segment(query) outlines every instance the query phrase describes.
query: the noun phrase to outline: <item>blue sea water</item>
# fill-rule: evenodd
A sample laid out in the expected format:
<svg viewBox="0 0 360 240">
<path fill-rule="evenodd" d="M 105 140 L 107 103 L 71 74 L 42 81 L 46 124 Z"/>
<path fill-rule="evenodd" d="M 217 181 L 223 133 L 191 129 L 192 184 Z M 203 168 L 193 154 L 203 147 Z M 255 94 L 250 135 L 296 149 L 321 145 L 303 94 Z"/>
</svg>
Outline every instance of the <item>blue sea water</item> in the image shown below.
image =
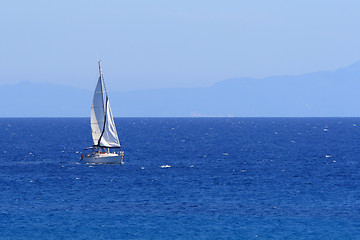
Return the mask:
<svg viewBox="0 0 360 240">
<path fill-rule="evenodd" d="M 0 129 L 0 235 L 0 239 L 360 239 L 360 118 L 115 118 L 121 142 L 125 151 L 125 165 L 89 165 L 79 162 L 81 150 L 92 145 L 89 118 L 0 118 Z M 164 165 L 172 166 L 164 169 Z"/>
</svg>

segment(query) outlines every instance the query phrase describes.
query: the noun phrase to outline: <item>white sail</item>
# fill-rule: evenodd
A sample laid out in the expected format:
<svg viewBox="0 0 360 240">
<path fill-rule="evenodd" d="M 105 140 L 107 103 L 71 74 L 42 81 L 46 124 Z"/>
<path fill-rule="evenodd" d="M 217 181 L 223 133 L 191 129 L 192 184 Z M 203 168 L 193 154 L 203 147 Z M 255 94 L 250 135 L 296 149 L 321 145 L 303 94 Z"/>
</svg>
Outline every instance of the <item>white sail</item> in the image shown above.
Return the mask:
<svg viewBox="0 0 360 240">
<path fill-rule="evenodd" d="M 93 104 L 91 110 L 91 123 L 92 135 L 94 146 L 105 147 L 120 147 L 120 144 L 115 125 L 113 117 L 103 81 L 102 70 L 101 72 L 100 61 L 99 64 L 99 69 L 100 75 L 94 94 L 93 100 Z M 104 96 L 104 92 L 106 96 L 106 101 Z"/>
<path fill-rule="evenodd" d="M 111 110 L 110 104 L 108 99 L 106 99 L 106 112 L 105 125 L 105 129 L 100 141 L 100 146 L 109 147 L 120 147 L 120 144 L 112 113 Z"/>
<path fill-rule="evenodd" d="M 105 112 L 104 105 L 103 91 L 102 80 L 101 76 L 100 76 L 97 83 L 94 94 L 92 107 L 91 110 L 91 122 L 92 136 L 94 144 L 94 145 L 98 145 L 100 137 L 101 137 L 103 131 L 104 125 L 105 116 L 104 113 Z"/>
</svg>

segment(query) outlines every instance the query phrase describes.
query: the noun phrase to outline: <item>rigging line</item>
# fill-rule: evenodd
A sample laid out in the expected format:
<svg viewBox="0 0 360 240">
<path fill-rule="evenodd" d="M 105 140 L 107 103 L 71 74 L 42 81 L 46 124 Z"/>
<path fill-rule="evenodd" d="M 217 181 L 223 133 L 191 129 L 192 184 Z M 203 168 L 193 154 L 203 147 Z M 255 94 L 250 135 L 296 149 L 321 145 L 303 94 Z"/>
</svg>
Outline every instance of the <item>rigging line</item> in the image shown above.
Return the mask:
<svg viewBox="0 0 360 240">
<path fill-rule="evenodd" d="M 107 107 L 104 109 L 105 110 L 104 115 L 104 120 L 103 129 L 98 141 L 98 146 L 100 146 L 100 141 L 105 131 L 107 117 L 106 112 Z M 108 99 L 107 95 L 106 98 L 106 107 L 107 105 Z"/>
</svg>

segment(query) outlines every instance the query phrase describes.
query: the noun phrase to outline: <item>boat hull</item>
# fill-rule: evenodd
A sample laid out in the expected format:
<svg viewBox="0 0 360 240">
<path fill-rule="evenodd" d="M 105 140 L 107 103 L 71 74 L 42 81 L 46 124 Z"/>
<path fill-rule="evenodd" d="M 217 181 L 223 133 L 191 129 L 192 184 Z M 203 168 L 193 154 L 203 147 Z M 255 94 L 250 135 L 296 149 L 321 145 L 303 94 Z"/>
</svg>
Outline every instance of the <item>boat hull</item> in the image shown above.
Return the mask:
<svg viewBox="0 0 360 240">
<path fill-rule="evenodd" d="M 85 163 L 94 164 L 123 164 L 123 154 L 111 153 L 103 153 L 101 154 L 92 154 L 84 156 L 82 159 Z"/>
</svg>

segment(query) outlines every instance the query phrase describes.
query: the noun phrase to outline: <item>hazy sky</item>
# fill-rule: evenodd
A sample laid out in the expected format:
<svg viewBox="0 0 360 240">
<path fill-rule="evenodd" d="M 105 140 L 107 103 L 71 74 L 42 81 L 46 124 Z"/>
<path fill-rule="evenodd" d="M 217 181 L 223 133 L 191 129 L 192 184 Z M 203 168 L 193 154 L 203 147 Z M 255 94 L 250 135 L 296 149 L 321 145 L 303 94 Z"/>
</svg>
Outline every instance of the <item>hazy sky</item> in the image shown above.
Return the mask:
<svg viewBox="0 0 360 240">
<path fill-rule="evenodd" d="M 140 1 L 99 0 L 23 1 L 2 1 L 0 9 L 1 31 L 0 45 L 1 53 L 0 63 L 2 75 L 0 84 L 14 84 L 22 81 L 47 82 L 92 90 L 95 86 L 97 78 L 97 60 L 101 58 L 107 86 L 117 92 L 138 89 L 178 87 L 197 87 L 208 86 L 215 82 L 235 77 L 262 77 L 287 74 L 299 74 L 322 70 L 332 70 L 350 65 L 360 59 L 360 33 L 359 29 L 360 15 L 360 0 L 295 0 L 213 1 L 205 0 L 189 1 L 185 0 L 177 1 L 164 0 Z"/>
</svg>

